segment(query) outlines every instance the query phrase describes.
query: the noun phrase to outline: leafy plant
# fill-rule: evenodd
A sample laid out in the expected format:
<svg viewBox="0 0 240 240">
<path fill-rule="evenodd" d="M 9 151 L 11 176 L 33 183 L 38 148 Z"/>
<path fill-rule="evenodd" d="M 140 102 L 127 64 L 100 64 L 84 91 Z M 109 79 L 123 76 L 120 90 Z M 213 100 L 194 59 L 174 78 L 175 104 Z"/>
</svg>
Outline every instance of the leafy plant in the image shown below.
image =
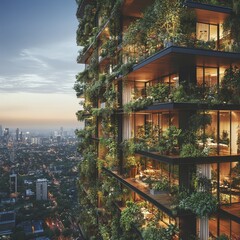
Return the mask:
<svg viewBox="0 0 240 240">
<path fill-rule="evenodd" d="M 225 70 L 224 76 L 220 87 L 219 97 L 222 102 L 229 103 L 239 103 L 240 101 L 240 96 L 239 98 L 240 90 L 240 71 L 238 67 L 236 65 L 235 67 L 231 67 Z"/>
<path fill-rule="evenodd" d="M 162 178 L 159 180 L 155 182 L 154 181 L 153 188 L 155 190 L 164 191 L 168 191 L 169 189 L 169 183 L 168 179 L 163 177 L 164 178 Z"/>
<path fill-rule="evenodd" d="M 208 156 L 208 150 L 206 149 L 200 149 L 196 144 L 190 143 L 185 143 L 187 144 L 183 144 L 180 151 L 180 156 L 183 157 L 203 157 Z"/>
<path fill-rule="evenodd" d="M 159 139 L 159 143 L 158 150 L 163 154 L 174 154 L 178 153 L 178 149 L 177 149 L 179 142 L 179 138 L 182 131 L 182 130 L 177 128 L 176 126 L 172 125 L 165 131 Z"/>
<path fill-rule="evenodd" d="M 130 201 L 127 201 L 126 204 L 126 208 L 121 212 L 121 216 L 120 221 L 121 227 L 127 231 L 129 231 L 131 230 L 133 226 L 140 227 L 141 227 L 144 222 L 144 217 L 139 206 L 135 203 Z"/>
<path fill-rule="evenodd" d="M 151 98 L 140 98 L 134 101 L 131 101 L 123 106 L 124 112 L 129 113 L 139 110 L 141 110 L 148 106 L 152 104 L 152 102 L 153 102 Z"/>
<path fill-rule="evenodd" d="M 151 86 L 147 87 L 147 95 L 151 97 L 152 98 L 154 102 L 164 102 L 168 101 L 168 97 L 170 92 L 169 86 L 167 84 L 159 83 L 158 84 Z"/>
<path fill-rule="evenodd" d="M 192 194 L 187 197 L 183 199 L 179 202 L 179 207 L 180 209 L 189 210 L 196 214 L 199 217 L 206 217 L 210 215 L 216 211 L 217 210 L 218 202 L 216 198 L 211 193 L 205 192 L 193 192 Z"/>
<path fill-rule="evenodd" d="M 150 222 L 147 226 L 143 231 L 143 238 L 149 240 L 154 240 L 158 239 L 165 240 L 173 239 L 173 238 L 177 232 L 177 229 L 175 225 L 171 224 L 168 227 L 164 228 L 160 226 L 155 222 Z"/>
</svg>

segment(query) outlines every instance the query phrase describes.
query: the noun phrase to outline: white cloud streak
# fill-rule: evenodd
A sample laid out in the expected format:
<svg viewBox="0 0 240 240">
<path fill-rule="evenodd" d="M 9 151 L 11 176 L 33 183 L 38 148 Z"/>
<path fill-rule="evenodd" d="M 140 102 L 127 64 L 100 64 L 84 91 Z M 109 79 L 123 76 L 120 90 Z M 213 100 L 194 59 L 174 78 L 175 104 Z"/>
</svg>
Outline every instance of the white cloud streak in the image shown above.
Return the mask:
<svg viewBox="0 0 240 240">
<path fill-rule="evenodd" d="M 77 48 L 72 41 L 59 42 L 53 46 L 45 46 L 25 49 L 25 48 L 20 50 L 18 55 L 6 60 L 10 63 L 7 71 L 6 68 L 3 74 L 0 70 L 0 92 L 11 93 L 17 92 L 48 93 L 58 93 L 73 94 L 73 88 L 75 80 L 75 75 L 83 68 L 75 62 L 77 52 Z"/>
</svg>

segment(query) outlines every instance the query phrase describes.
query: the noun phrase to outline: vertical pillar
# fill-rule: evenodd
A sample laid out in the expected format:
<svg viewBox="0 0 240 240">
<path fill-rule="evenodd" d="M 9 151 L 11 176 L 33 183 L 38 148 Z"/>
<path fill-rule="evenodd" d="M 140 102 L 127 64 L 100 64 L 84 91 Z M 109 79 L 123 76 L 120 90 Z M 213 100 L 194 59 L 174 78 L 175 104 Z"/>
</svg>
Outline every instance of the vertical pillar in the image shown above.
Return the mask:
<svg viewBox="0 0 240 240">
<path fill-rule="evenodd" d="M 209 239 L 209 218 L 207 217 L 201 217 L 199 221 L 199 236 L 200 240 L 204 240 Z M 200 164 L 202 165 L 197 165 L 197 167 L 198 173 L 202 174 L 204 176 L 209 179 L 211 179 L 211 165 L 209 164 Z"/>
</svg>

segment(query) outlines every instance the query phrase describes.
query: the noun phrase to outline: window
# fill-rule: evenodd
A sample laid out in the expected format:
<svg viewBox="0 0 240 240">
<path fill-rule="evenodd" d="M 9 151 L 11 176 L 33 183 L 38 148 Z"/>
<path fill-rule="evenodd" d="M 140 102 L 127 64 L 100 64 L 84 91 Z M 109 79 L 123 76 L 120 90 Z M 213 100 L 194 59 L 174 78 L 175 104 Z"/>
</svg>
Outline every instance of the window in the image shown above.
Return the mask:
<svg viewBox="0 0 240 240">
<path fill-rule="evenodd" d="M 196 26 L 197 32 L 197 34 L 196 35 L 198 40 L 207 41 L 213 40 L 218 41 L 218 25 L 215 25 L 203 23 L 197 23 L 197 28 Z"/>
<path fill-rule="evenodd" d="M 197 67 L 197 81 L 198 85 L 204 85 L 210 87 L 214 86 L 218 84 L 218 68 L 202 67 Z"/>
</svg>

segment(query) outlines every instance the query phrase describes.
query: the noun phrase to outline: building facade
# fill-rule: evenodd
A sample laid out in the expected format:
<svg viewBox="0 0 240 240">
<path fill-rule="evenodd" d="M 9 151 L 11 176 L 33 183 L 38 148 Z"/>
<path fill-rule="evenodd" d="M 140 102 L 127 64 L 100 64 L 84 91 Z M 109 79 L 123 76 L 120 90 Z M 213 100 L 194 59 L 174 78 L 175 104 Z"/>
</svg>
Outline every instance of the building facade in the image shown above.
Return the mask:
<svg viewBox="0 0 240 240">
<path fill-rule="evenodd" d="M 36 200 L 47 200 L 48 198 L 48 180 L 46 179 L 37 179 L 36 184 Z"/>
<path fill-rule="evenodd" d="M 79 21 L 77 33 L 77 44 L 83 47 L 78 57 L 78 62 L 85 65 L 85 69 L 76 76 L 75 89 L 78 97 L 84 97 L 83 108 L 77 114 L 78 119 L 85 122 L 85 128 L 77 132 L 80 139 L 79 150 L 83 156 L 80 165 L 79 199 L 81 207 L 80 220 L 82 230 L 86 238 L 108 239 L 197 239 L 206 240 L 210 238 L 217 239 L 224 236 L 230 239 L 240 239 L 240 167 L 239 162 L 240 140 L 240 36 L 238 28 L 240 21 L 240 11 L 238 1 L 232 0 L 227 1 L 215 0 L 198 1 L 164 0 L 127 0 L 111 1 L 83 0 L 78 2 L 77 17 Z"/>
<path fill-rule="evenodd" d="M 10 173 L 9 180 L 10 185 L 9 183 L 10 187 L 10 194 L 14 193 L 15 194 L 16 194 L 18 190 L 17 189 L 18 184 L 17 181 L 17 174 L 13 173 L 11 175 Z"/>
<path fill-rule="evenodd" d="M 0 236 L 4 235 L 8 235 L 12 234 L 13 230 L 15 226 L 16 216 L 15 211 L 3 211 L 5 212 L 0 212 Z"/>
</svg>

